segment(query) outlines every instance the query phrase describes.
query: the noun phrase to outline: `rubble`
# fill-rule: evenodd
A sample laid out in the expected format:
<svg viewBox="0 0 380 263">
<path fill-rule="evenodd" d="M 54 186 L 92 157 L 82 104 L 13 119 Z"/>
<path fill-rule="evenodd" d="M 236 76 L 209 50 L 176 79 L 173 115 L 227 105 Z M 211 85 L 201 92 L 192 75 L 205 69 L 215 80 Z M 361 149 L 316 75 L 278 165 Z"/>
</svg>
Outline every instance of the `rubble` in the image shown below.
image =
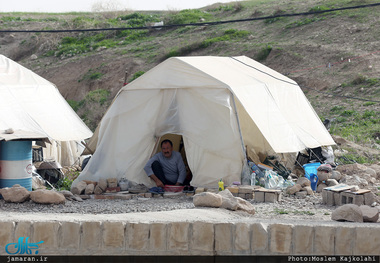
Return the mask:
<svg viewBox="0 0 380 263">
<path fill-rule="evenodd" d="M 2 189 L 0 189 L 0 193 L 3 197 L 6 202 L 19 203 L 25 202 L 25 201 L 29 199 L 30 195 L 30 193 L 27 189 L 23 187 L 18 184 L 16 184 L 11 187 L 12 188 L 7 187 Z"/>
<path fill-rule="evenodd" d="M 38 190 L 33 191 L 30 193 L 30 197 L 33 202 L 43 204 L 60 204 L 65 203 L 66 199 L 64 195 L 61 193 L 51 190 L 42 189 L 38 189 Z"/>
</svg>

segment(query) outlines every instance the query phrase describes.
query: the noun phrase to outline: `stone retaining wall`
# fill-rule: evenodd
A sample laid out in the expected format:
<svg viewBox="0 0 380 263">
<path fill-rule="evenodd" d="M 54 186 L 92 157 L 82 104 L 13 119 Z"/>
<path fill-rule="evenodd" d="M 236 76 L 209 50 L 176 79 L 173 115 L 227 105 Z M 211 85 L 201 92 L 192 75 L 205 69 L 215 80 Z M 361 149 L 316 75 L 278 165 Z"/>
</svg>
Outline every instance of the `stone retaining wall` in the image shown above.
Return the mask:
<svg viewBox="0 0 380 263">
<path fill-rule="evenodd" d="M 186 222 L 143 223 L 119 221 L 91 221 L 74 222 L 70 221 L 20 222 L 2 221 L 0 225 L 0 255 L 7 255 L 4 248 L 7 244 L 17 242 L 19 237 L 30 237 L 30 242 L 45 241 L 39 245 L 38 255 L 290 255 L 379 255 L 380 239 L 380 224 L 374 223 L 355 224 L 351 223 L 327 224 L 311 224 L 307 222 L 301 224 L 281 223 L 238 222 L 232 223 Z"/>
</svg>

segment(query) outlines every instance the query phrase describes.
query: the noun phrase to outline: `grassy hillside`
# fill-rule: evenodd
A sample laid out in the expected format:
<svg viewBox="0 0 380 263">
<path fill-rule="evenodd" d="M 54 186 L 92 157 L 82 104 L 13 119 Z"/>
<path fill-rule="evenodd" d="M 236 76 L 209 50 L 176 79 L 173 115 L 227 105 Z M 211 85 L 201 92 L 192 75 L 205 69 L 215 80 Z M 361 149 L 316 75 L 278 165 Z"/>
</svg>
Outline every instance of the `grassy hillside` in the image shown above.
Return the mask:
<svg viewBox="0 0 380 263">
<path fill-rule="evenodd" d="M 0 52 L 29 68 L 55 84 L 79 115 L 91 129 L 95 128 L 111 101 L 126 79 L 130 82 L 170 56 L 233 56 L 246 55 L 297 81 L 322 120 L 326 118 L 333 119 L 331 133 L 369 148 L 361 153 L 352 148 L 342 149 L 344 161 L 375 162 L 380 160 L 380 16 L 380 6 L 375 7 L 355 9 L 303 16 L 279 17 L 269 19 L 213 25 L 171 27 L 158 30 L 151 28 L 135 30 L 115 30 L 92 32 L 48 33 L 0 33 Z M 118 12 L 47 14 L 31 13 L 0 13 L 0 30 L 49 30 L 103 28 L 126 28 L 150 26 L 161 21 L 166 25 L 246 19 L 322 10 L 374 3 L 373 1 L 344 0 L 268 1 L 253 0 L 228 4 L 217 4 L 197 10 L 158 12 L 145 12 L 123 11 Z"/>
</svg>

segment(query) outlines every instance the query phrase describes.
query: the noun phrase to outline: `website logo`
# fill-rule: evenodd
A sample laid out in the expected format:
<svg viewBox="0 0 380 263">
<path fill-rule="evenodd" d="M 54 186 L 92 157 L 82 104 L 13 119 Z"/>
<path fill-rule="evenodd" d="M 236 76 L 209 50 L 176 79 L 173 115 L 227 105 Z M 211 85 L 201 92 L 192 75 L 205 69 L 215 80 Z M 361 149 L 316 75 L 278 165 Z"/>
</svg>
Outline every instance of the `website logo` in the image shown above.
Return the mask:
<svg viewBox="0 0 380 263">
<path fill-rule="evenodd" d="M 20 254 L 26 254 L 30 255 L 32 254 L 32 250 L 36 250 L 34 252 L 34 254 L 36 254 L 37 256 L 39 247 L 38 245 L 43 243 L 45 241 L 41 241 L 36 243 L 29 243 L 29 237 L 23 238 L 25 237 L 20 237 L 17 243 L 8 243 L 5 247 L 6 254 L 7 253 L 11 255 Z"/>
</svg>

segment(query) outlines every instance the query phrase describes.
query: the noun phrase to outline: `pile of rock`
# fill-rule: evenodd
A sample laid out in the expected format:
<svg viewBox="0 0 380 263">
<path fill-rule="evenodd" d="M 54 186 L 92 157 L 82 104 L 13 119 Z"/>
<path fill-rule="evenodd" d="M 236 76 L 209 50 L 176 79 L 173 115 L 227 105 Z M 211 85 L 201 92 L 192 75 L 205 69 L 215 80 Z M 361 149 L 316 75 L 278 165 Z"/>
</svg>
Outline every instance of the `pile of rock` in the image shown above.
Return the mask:
<svg viewBox="0 0 380 263">
<path fill-rule="evenodd" d="M 108 179 L 99 179 L 99 181 L 98 182 L 85 180 L 82 181 L 77 183 L 76 185 L 71 188 L 71 192 L 75 195 L 93 195 L 91 194 L 99 195 L 106 192 L 118 192 L 120 191 L 120 187 L 118 185 L 118 180 L 115 178 L 110 178 Z"/>
<path fill-rule="evenodd" d="M 244 211 L 251 214 L 255 214 L 255 210 L 252 204 L 240 197 L 236 197 L 227 189 L 224 190 L 217 193 L 207 192 L 202 192 L 198 194 L 195 194 L 193 198 L 193 202 L 196 207 L 208 207 L 223 208 L 235 211 L 238 210 Z"/>
<path fill-rule="evenodd" d="M 8 187 L 0 189 L 0 193 L 5 201 L 15 203 L 21 203 L 26 201 L 31 200 L 36 203 L 43 204 L 60 204 L 65 203 L 66 199 L 63 194 L 52 190 L 40 189 L 30 192 L 26 188 L 19 185 L 20 184 L 16 184 L 10 188 Z"/>
<path fill-rule="evenodd" d="M 361 222 L 377 222 L 379 218 L 379 211 L 380 207 L 373 207 L 366 205 L 360 205 L 360 206 L 353 204 L 346 204 L 339 207 L 335 210 L 333 212 L 331 216 L 331 219 L 337 221 Z"/>
<path fill-rule="evenodd" d="M 286 188 L 285 192 L 290 195 L 295 195 L 299 198 L 304 198 L 308 195 L 314 195 L 314 193 L 311 187 L 311 182 L 305 177 L 299 177 L 295 184 Z"/>
</svg>

